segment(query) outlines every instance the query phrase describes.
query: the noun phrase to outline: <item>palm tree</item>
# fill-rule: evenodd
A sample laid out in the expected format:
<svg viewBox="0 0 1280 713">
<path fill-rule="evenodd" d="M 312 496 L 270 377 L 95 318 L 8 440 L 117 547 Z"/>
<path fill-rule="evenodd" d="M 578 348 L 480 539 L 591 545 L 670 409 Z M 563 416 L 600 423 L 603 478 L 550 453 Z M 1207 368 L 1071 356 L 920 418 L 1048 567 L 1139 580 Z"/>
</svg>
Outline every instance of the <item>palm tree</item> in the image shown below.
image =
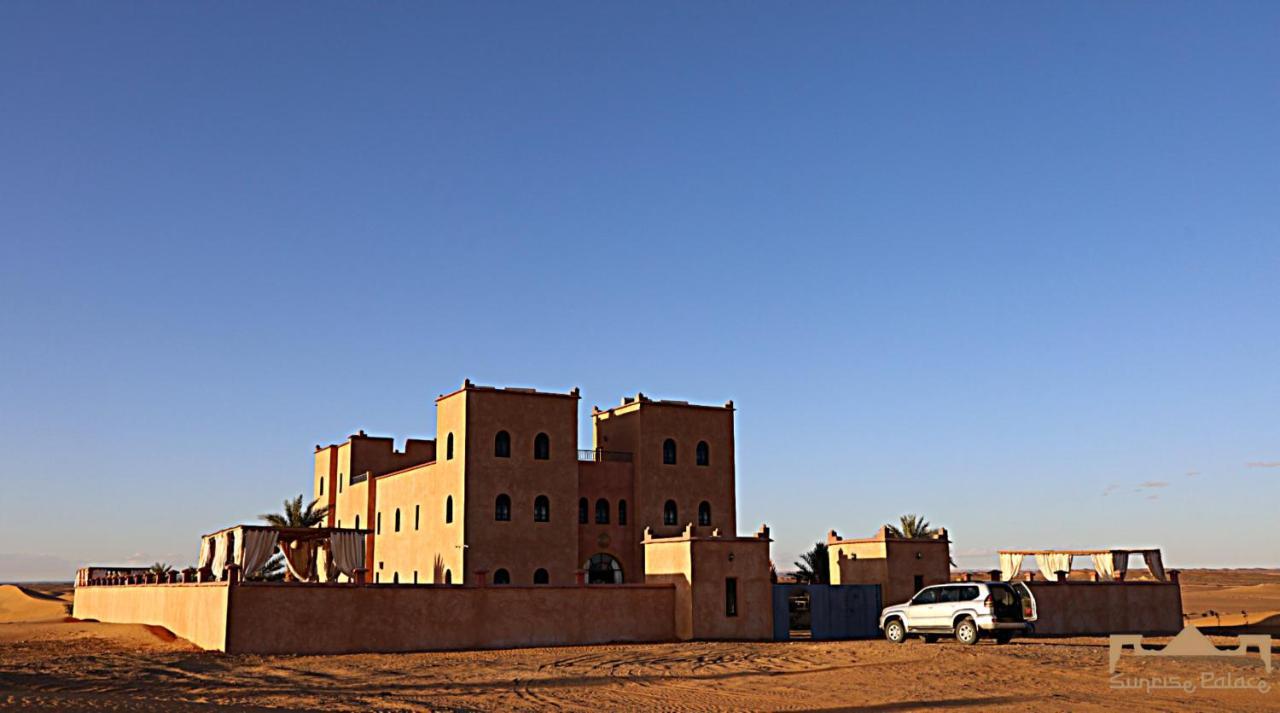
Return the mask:
<svg viewBox="0 0 1280 713">
<path fill-rule="evenodd" d="M 900 515 L 900 528 L 891 524 L 885 525 L 890 535 L 901 538 L 920 539 L 931 537 L 936 531 L 924 517 L 913 514 Z"/>
<path fill-rule="evenodd" d="M 265 513 L 259 516 L 261 520 L 277 527 L 286 528 L 314 527 L 323 524 L 328 513 L 328 505 L 317 507 L 318 500 L 314 500 L 304 509 L 302 505 L 303 497 L 300 493 L 294 500 L 284 499 L 282 513 Z M 246 574 L 246 578 L 252 580 L 279 581 L 284 579 L 286 571 L 283 555 L 277 551 L 268 560 L 260 571 Z"/>
<path fill-rule="evenodd" d="M 149 568 L 148 572 L 155 575 L 162 580 L 168 576 L 173 571 L 173 567 L 166 563 L 156 562 Z"/>
<path fill-rule="evenodd" d="M 283 504 L 283 514 L 277 513 L 266 513 L 258 516 L 264 521 L 277 527 L 289 527 L 293 528 L 308 527 L 314 527 L 323 523 L 328 513 L 328 505 L 317 507 L 318 500 L 311 501 L 304 510 L 302 506 L 303 497 L 300 493 L 294 500 L 284 499 Z"/>
<path fill-rule="evenodd" d="M 827 545 L 822 542 L 818 542 L 808 551 L 801 555 L 801 560 L 793 563 L 797 568 L 796 576 L 799 581 L 809 584 L 824 584 L 829 582 L 829 563 Z"/>
</svg>

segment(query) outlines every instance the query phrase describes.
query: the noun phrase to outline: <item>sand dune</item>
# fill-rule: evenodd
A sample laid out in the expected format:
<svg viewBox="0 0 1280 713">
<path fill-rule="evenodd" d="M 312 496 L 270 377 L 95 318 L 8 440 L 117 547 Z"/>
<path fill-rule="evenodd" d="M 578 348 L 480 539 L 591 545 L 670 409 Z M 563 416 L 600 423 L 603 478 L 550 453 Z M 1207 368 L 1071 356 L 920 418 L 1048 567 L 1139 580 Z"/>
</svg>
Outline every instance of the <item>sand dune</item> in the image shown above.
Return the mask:
<svg viewBox="0 0 1280 713">
<path fill-rule="evenodd" d="M 18 585 L 0 585 L 0 623 L 59 621 L 69 614 L 69 601 L 56 596 L 19 586 Z"/>
</svg>

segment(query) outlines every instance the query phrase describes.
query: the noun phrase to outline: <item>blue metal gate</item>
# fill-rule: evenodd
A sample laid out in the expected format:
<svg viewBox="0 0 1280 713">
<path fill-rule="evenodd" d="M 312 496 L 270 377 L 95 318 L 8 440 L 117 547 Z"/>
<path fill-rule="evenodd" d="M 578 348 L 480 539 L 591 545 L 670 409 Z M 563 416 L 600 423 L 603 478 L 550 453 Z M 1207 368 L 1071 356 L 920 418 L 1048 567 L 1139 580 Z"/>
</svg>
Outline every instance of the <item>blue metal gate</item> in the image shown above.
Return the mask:
<svg viewBox="0 0 1280 713">
<path fill-rule="evenodd" d="M 790 640 L 791 620 L 790 599 L 797 594 L 808 593 L 808 614 L 812 640 L 831 640 L 875 637 L 879 635 L 878 622 L 881 606 L 880 585 L 826 585 L 776 584 L 773 589 L 774 639 L 781 641 Z"/>
</svg>

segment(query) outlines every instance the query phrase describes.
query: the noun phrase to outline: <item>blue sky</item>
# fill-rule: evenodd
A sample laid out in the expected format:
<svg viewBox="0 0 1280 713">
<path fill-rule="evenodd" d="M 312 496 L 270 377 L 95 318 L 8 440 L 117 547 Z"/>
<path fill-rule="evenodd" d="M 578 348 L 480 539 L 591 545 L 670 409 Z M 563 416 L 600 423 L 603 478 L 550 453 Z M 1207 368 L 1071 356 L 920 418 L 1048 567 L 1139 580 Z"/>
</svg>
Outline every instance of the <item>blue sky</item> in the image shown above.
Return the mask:
<svg viewBox="0 0 1280 713">
<path fill-rule="evenodd" d="M 1280 491 L 1280 7 L 1273 3 L 825 4 L 7 3 L 0 5 L 0 417 L 8 484 L 0 492 L 0 579 L 68 578 L 78 562 L 195 558 L 198 534 L 253 517 L 308 487 L 313 447 L 359 429 L 402 437 L 434 434 L 433 397 L 472 381 L 584 392 L 581 442 L 589 442 L 589 409 L 632 393 L 737 405 L 739 529 L 770 523 L 782 565 L 831 528 L 858 537 L 908 511 L 950 528 L 961 566 L 989 567 L 997 547 L 1162 545 L 1171 565 L 1280 566 L 1274 519 Z"/>
</svg>

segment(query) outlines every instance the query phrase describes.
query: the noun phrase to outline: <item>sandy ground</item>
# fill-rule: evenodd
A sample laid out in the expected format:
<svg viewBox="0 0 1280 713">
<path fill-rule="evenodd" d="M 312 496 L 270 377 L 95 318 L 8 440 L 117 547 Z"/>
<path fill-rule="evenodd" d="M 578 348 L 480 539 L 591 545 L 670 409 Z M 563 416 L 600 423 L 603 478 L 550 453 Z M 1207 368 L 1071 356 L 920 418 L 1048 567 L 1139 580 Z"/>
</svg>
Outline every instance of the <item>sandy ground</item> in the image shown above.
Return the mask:
<svg viewBox="0 0 1280 713">
<path fill-rule="evenodd" d="M 760 643 L 698 643 L 547 648 L 474 652 L 330 656 L 235 656 L 201 651 L 155 627 L 48 621 L 0 624 L 0 710 L 46 708 L 70 710 L 182 710 L 216 708 L 240 710 L 637 710 L 958 710 L 974 708 L 1002 710 L 1280 710 L 1280 650 L 1271 676 L 1265 675 L 1258 657 L 1169 660 L 1123 657 L 1120 681 L 1167 680 L 1199 681 L 1209 671 L 1220 682 L 1248 682 L 1249 688 L 1114 690 L 1107 670 L 1107 639 L 1018 640 L 1009 645 L 910 642 L 896 646 L 883 641 Z M 1257 585 L 1231 581 L 1203 594 L 1230 603 L 1228 590 Z M 6 599 L 30 594 L 0 591 Z M 1270 684 L 1266 693 L 1257 690 L 1259 680 Z"/>
</svg>

